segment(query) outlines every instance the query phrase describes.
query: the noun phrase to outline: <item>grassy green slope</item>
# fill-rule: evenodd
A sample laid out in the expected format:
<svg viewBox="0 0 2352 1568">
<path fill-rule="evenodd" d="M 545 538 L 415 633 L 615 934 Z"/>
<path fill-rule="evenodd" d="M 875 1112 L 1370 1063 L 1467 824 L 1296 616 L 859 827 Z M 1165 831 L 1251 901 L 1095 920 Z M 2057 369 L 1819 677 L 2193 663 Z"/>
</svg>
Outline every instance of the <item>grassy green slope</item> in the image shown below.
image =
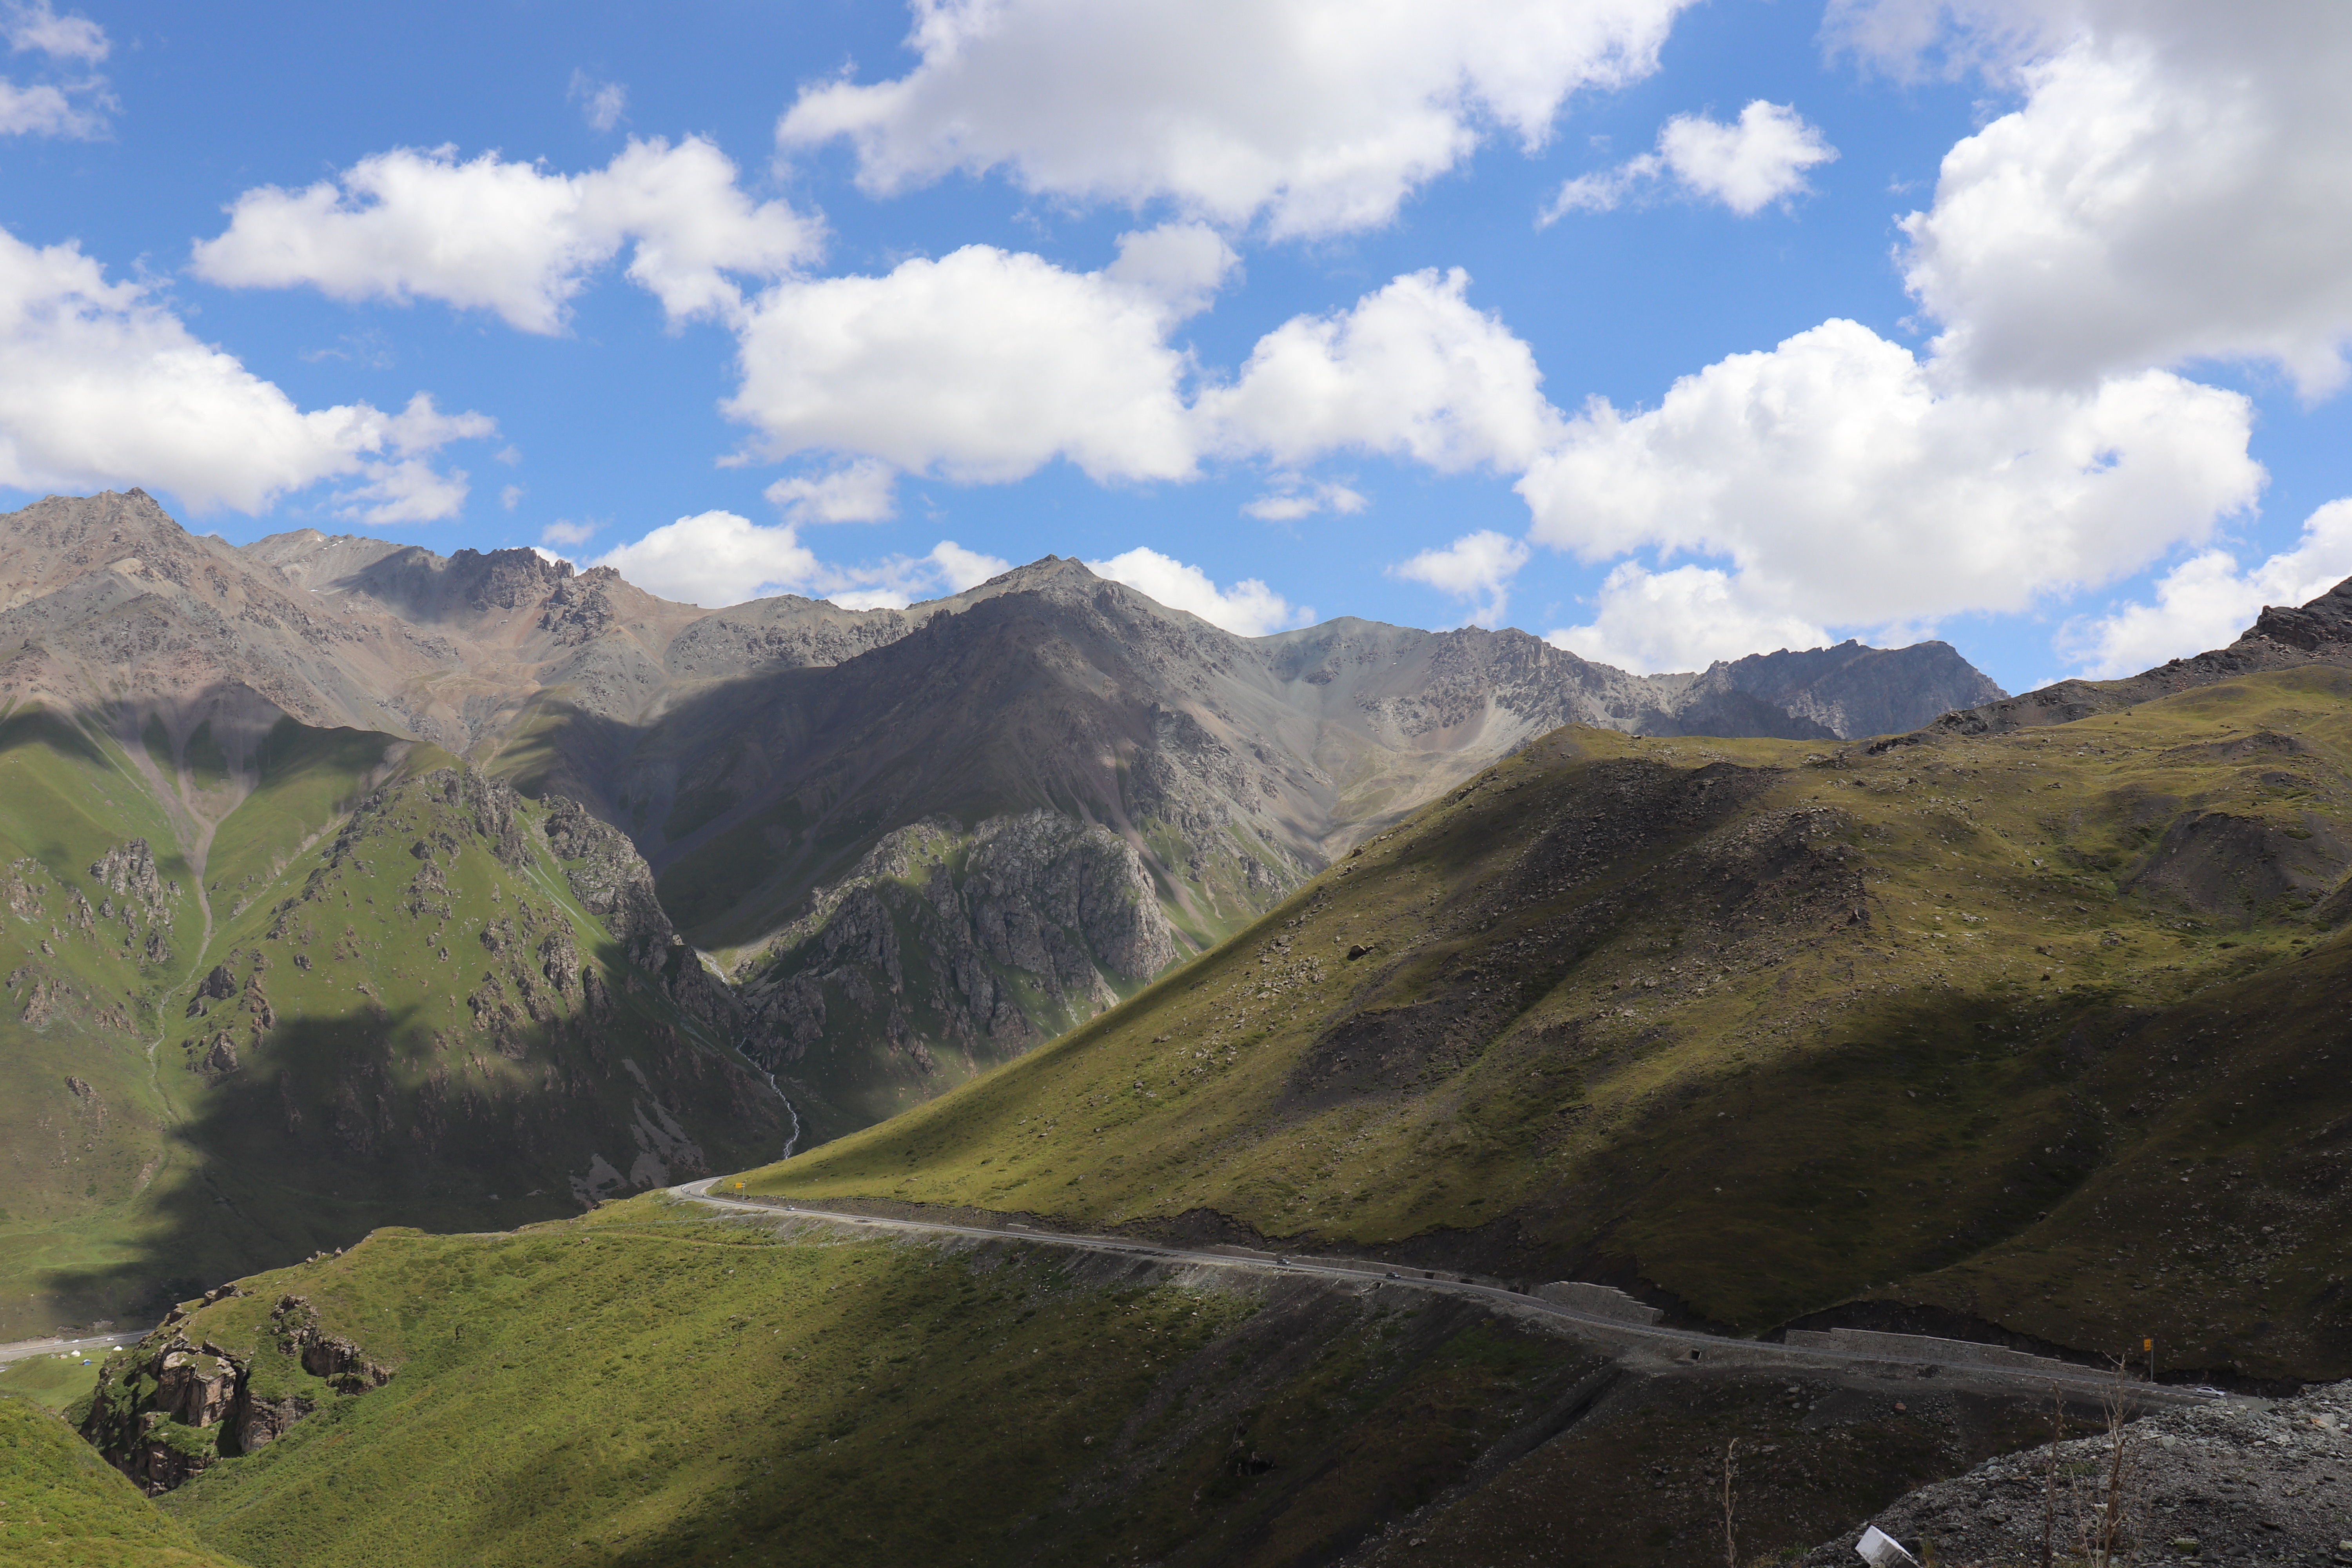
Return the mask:
<svg viewBox="0 0 2352 1568">
<path fill-rule="evenodd" d="M 204 1190 L 166 1213 L 157 1245 L 189 1261 L 173 1294 L 350 1239 L 385 1221 L 462 1230 L 575 1212 L 582 1200 L 688 1176 L 782 1142 L 780 1106 L 748 1068 L 644 982 L 601 924 L 579 907 L 536 824 L 541 810 L 481 777 L 420 754 L 311 852 L 299 857 L 216 937 L 207 988 L 168 1019 L 161 1056 L 184 1114 L 184 1142 L 204 1153 Z"/>
<path fill-rule="evenodd" d="M 0 1394 L 16 1395 L 56 1412 L 62 1412 L 90 1392 L 97 1380 L 99 1365 L 106 1359 L 106 1346 L 91 1346 L 65 1352 L 46 1353 L 0 1366 Z"/>
<path fill-rule="evenodd" d="M 52 1414 L 19 1398 L 0 1397 L 0 1558 L 16 1568 L 236 1568 L 231 1559 L 202 1547 L 186 1527 L 166 1517 Z"/>
<path fill-rule="evenodd" d="M 2352 1373 L 2352 1330 L 2326 1240 L 2351 1222 L 2339 1137 L 2352 1106 L 2332 1002 L 2352 973 L 2332 900 L 2352 853 L 2352 674 L 2315 668 L 2229 682 L 2052 730 L 1826 753 L 1797 742 L 1638 742 L 1601 731 L 1562 731 L 1366 847 L 1247 932 L 1077 1032 L 927 1107 L 755 1175 L 753 1192 L 970 1206 L 1183 1234 L 1235 1233 L 1627 1284 L 1699 1319 L 1753 1331 L 1842 1306 L 1848 1321 L 1935 1328 L 1969 1316 L 2086 1350 L 2160 1337 L 2173 1364 L 2316 1377 Z"/>
<path fill-rule="evenodd" d="M 271 1568 L 331 1564 L 857 1564 L 1129 1562 L 1278 1565 L 1334 1561 L 1427 1504 L 1516 1474 L 1565 1427 L 1608 1488 L 1559 1486 L 1516 1509 L 1521 1526 L 1595 1544 L 1624 1564 L 1685 1563 L 1716 1529 L 1702 1457 L 1723 1430 L 1786 1446 L 1790 1458 L 1750 1482 L 1748 1541 L 1757 1552 L 1801 1549 L 1953 1462 L 2020 1442 L 2038 1413 L 1940 1396 L 1894 1411 L 1884 1391 L 1715 1379 L 1696 1369 L 1628 1372 L 1571 1339 L 1516 1325 L 1469 1301 L 1145 1265 L 1011 1241 L 940 1246 L 772 1220 L 717 1220 L 651 1197 L 510 1236 L 440 1237 L 383 1231 L 343 1256 L 244 1281 L 246 1294 L 196 1309 L 179 1331 L 250 1363 L 270 1395 L 308 1394 L 319 1408 L 257 1454 L 216 1461 L 162 1502 L 209 1542 Z M 340 1397 L 285 1355 L 274 1315 L 288 1294 L 315 1307 L 321 1328 L 397 1369 L 381 1388 Z M 1470 1563 L 1441 1541 L 1417 1562 Z M 1702 1484 L 1654 1487 L 1669 1468 Z M 142 1387 L 126 1353 L 117 1387 Z"/>
<path fill-rule="evenodd" d="M 42 710 L 20 709 L 0 721 L 0 971 L 7 979 L 0 1007 L 0 1335 L 9 1337 L 107 1312 L 116 1304 L 77 1294 L 59 1281 L 116 1255 L 126 1215 L 146 1202 L 173 1163 L 174 1110 L 151 1068 L 145 1047 L 161 1026 L 159 1005 L 199 958 L 203 924 L 191 871 L 174 848 L 171 825 L 137 769 L 112 738 Z M 152 847 L 161 898 L 119 903 L 89 868 L 142 838 Z"/>
<path fill-rule="evenodd" d="M 205 879 L 217 919 L 232 919 L 284 870 L 293 857 L 359 800 L 368 781 L 385 769 L 388 738 L 379 733 L 346 729 L 320 730 L 289 720 L 281 721 L 257 749 L 255 789 L 215 830 L 208 848 Z M 422 766 L 435 753 L 429 749 L 414 765 Z"/>
<path fill-rule="evenodd" d="M 205 1285 L 347 1241 L 390 1219 L 467 1228 L 572 1211 L 580 1198 L 753 1158 L 781 1145 L 780 1107 L 750 1070 L 636 973 L 602 923 L 581 910 L 536 825 L 540 811 L 424 746 L 392 752 L 389 737 L 282 724 L 266 741 L 236 805 L 213 831 L 205 877 L 215 924 L 208 945 L 195 883 L 139 773 L 110 739 L 39 714 L 17 714 L 0 728 L 0 958 L 11 979 L 0 1026 L 0 1133 L 10 1178 L 0 1208 L 0 1334 L 37 1332 L 65 1322 L 140 1321 Z M 143 837 L 171 892 L 126 928 L 89 868 L 110 850 Z"/>
</svg>

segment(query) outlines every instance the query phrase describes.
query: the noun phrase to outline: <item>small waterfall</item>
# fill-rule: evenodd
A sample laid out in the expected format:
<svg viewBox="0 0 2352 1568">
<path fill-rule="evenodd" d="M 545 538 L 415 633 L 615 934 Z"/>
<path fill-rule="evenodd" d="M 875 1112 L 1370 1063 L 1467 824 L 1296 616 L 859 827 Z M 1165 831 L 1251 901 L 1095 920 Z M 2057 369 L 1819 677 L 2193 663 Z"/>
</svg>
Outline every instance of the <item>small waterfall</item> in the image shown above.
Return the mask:
<svg viewBox="0 0 2352 1568">
<path fill-rule="evenodd" d="M 739 1052 L 765 1078 L 792 1119 L 792 1130 L 783 1148 L 782 1158 L 789 1159 L 793 1156 L 803 1130 L 795 1106 L 781 1089 L 773 1073 L 760 1063 L 750 1052 L 747 1041 L 739 1045 Z"/>
</svg>

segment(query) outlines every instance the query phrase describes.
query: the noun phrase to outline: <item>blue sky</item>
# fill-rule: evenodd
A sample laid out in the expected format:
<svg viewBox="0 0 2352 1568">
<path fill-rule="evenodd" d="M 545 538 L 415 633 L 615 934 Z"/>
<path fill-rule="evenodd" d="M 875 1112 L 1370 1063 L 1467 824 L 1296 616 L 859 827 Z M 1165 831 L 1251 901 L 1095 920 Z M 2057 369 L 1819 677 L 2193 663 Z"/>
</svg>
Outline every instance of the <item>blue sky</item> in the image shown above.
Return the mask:
<svg viewBox="0 0 2352 1568">
<path fill-rule="evenodd" d="M 194 526 L 241 541 L 302 525 L 457 547 L 540 544 L 706 605 L 786 588 L 867 605 L 950 591 L 1003 563 L 1070 553 L 1245 632 L 1344 613 L 1416 625 L 1510 624 L 1628 667 L 1666 669 L 1826 637 L 1947 637 L 2012 689 L 2076 671 L 2116 673 L 2226 640 L 2264 600 L 2304 598 L 2352 571 L 2345 349 L 2352 317 L 2352 112 L 2336 89 L 2352 57 L 2340 7 L 2254 5 L 2224 29 L 2183 0 L 2038 5 L 1642 0 L 930 4 L 244 6 L 214 15 L 100 1 L 76 8 L 1 4 L 0 500 L 142 484 Z"/>
</svg>

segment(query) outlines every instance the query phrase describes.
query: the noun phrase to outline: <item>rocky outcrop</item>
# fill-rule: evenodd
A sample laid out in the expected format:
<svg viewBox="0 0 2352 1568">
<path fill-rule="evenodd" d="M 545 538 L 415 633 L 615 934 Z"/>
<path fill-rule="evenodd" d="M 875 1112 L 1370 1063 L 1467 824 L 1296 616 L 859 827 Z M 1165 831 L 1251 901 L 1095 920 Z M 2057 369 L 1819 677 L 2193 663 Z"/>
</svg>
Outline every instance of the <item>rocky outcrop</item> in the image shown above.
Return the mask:
<svg viewBox="0 0 2352 1568">
<path fill-rule="evenodd" d="M 165 882 L 159 875 L 156 861 L 147 839 L 134 837 L 123 845 L 110 847 L 104 856 L 87 868 L 93 881 L 151 920 L 168 918 L 168 899 L 177 896 L 180 889 L 177 881 Z"/>
<path fill-rule="evenodd" d="M 236 981 L 226 965 L 216 965 L 194 989 L 186 1009 L 186 1016 L 193 1018 L 205 1016 L 213 1001 L 226 999 L 236 994 L 238 988 Z"/>
<path fill-rule="evenodd" d="M 986 821 L 969 833 L 950 818 L 932 818 L 885 836 L 844 879 L 818 892 L 813 910 L 775 939 L 745 994 L 778 1041 L 776 1066 L 789 1068 L 834 1027 L 875 1026 L 919 1061 L 934 1048 L 984 1039 L 1018 1050 L 1115 1003 L 1118 982 L 1145 982 L 1176 961 L 1178 947 L 1150 878 L 1132 846 L 1114 833 L 1047 810 Z"/>
<path fill-rule="evenodd" d="M 2228 646 L 2168 663 L 2121 679 L 2097 681 L 2072 679 L 1947 714 L 1913 736 L 1895 736 L 1878 743 L 1881 750 L 1934 734 L 1982 735 L 2066 723 L 2101 712 L 2112 711 L 2180 691 L 2262 672 L 2315 665 L 2352 667 L 2352 579 L 2299 607 L 2264 606 L 2252 626 Z"/>
<path fill-rule="evenodd" d="M 99 890 L 100 901 L 92 913 L 98 925 L 120 923 L 121 950 L 150 965 L 168 963 L 173 955 L 167 941 L 172 919 L 171 905 L 182 893 L 178 881 L 161 879 L 151 847 L 142 837 L 112 847 L 87 870 Z M 82 910 L 89 908 L 77 890 L 77 901 Z M 84 930 L 96 929 L 85 922 Z"/>
<path fill-rule="evenodd" d="M 361 1394 L 389 1382 L 395 1370 L 366 1355 L 353 1341 L 327 1333 L 320 1328 L 318 1311 L 306 1298 L 289 1294 L 280 1297 L 271 1314 L 283 1346 L 294 1353 L 305 1372 L 326 1382 L 336 1394 Z"/>
<path fill-rule="evenodd" d="M 85 1439 L 152 1497 L 172 1489 L 223 1459 L 247 1455 L 275 1439 L 320 1405 L 322 1395 L 358 1395 L 388 1383 L 396 1369 L 368 1355 L 353 1341 L 324 1331 L 315 1308 L 303 1297 L 286 1294 L 273 1306 L 266 1330 L 271 1349 L 325 1388 L 281 1374 L 256 1377 L 258 1351 L 231 1352 L 207 1338 L 192 1342 L 185 1330 L 194 1310 L 240 1293 L 233 1285 L 208 1293 L 200 1303 L 175 1306 L 155 1331 L 106 1363 L 78 1425 Z"/>
<path fill-rule="evenodd" d="M 653 976 L 664 994 L 688 1014 L 731 1039 L 758 1043 L 758 1021 L 738 998 L 731 985 L 705 967 L 698 952 L 677 931 L 658 899 L 650 869 L 627 837 L 566 796 L 550 795 L 544 830 L 549 846 L 563 868 L 573 894 L 583 908 L 604 921 L 632 963 Z"/>
<path fill-rule="evenodd" d="M 2344 1560 L 2345 1519 L 2352 1513 L 2352 1384 L 2337 1383 L 2272 1406 L 2234 1400 L 2145 1416 L 2108 1432 L 1996 1458 L 1957 1479 L 1914 1490 L 1869 1522 L 1926 1562 L 1989 1563 L 2043 1562 L 2045 1547 L 2062 1561 L 2321 1562 Z M 1806 1568 L 1845 1568 L 1855 1562 L 1854 1542 L 1868 1525 L 1808 1554 Z"/>
</svg>

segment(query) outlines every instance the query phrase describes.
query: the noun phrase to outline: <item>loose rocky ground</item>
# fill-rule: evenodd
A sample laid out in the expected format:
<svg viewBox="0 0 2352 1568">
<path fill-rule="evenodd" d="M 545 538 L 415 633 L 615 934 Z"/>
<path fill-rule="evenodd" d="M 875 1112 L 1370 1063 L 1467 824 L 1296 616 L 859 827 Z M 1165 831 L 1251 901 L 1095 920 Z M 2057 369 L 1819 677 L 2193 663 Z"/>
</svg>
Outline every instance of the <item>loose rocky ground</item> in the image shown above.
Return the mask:
<svg viewBox="0 0 2352 1568">
<path fill-rule="evenodd" d="M 2352 1562 L 2352 1383 L 2336 1383 L 2276 1404 L 2240 1399 L 2142 1417 L 2109 1430 L 2002 1457 L 1958 1478 L 1914 1491 L 1870 1522 L 1925 1559 L 1952 1568 L 2001 1568 L 2043 1563 L 2045 1532 L 2060 1561 L 2096 1560 L 2108 1538 L 2116 1560 L 2148 1563 L 2317 1563 Z M 1851 1568 L 1859 1527 L 1805 1557 L 1806 1568 Z M 2111 1506 L 2121 1524 L 2110 1533 L 2105 1521 Z"/>
</svg>

